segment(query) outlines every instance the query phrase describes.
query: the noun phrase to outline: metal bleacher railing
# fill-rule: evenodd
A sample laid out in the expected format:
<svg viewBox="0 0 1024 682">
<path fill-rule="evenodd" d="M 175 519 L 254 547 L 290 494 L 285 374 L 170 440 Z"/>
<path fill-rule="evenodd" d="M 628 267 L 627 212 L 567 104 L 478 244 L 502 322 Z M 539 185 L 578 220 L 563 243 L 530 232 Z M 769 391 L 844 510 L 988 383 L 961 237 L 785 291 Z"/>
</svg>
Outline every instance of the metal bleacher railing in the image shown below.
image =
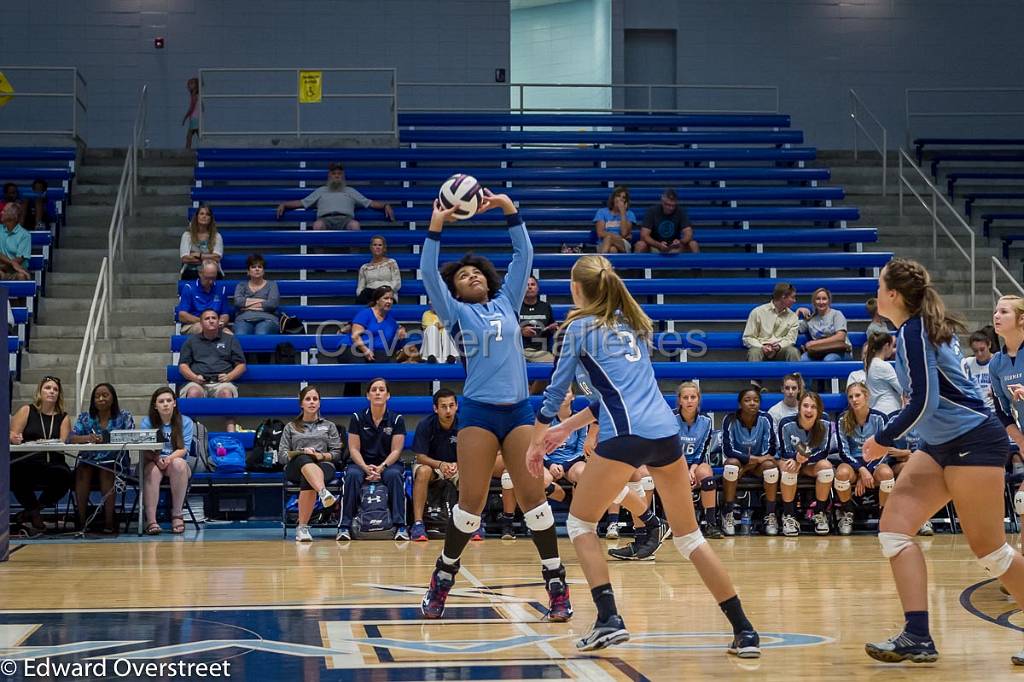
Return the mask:
<svg viewBox="0 0 1024 682">
<path fill-rule="evenodd" d="M 938 256 L 938 228 L 943 232 L 968 262 L 970 271 L 970 300 L 972 309 L 976 302 L 976 235 L 974 230 L 914 162 L 902 147 L 899 151 L 899 215 L 902 219 L 904 212 L 904 189 L 908 190 L 919 202 L 932 218 L 932 240 L 933 258 Z M 968 236 L 969 245 L 965 248 L 940 216 L 940 211 L 943 207 L 952 215 L 954 225 L 958 224 Z M 911 180 L 922 183 L 927 187 L 919 192 Z M 912 173 L 905 175 L 904 167 L 912 169 Z M 930 198 L 923 196 L 930 193 Z"/>
<path fill-rule="evenodd" d="M 10 129 L 0 129 L 0 135 L 68 135 L 77 140 L 83 140 L 81 130 L 88 107 L 87 101 L 88 87 L 85 79 L 76 67 L 5 66 L 0 66 L 0 70 L 16 87 L 14 92 L 5 93 L 3 97 L 10 97 L 26 109 L 13 117 L 19 124 Z M 48 122 L 52 113 L 59 110 L 49 103 L 54 99 L 68 99 L 69 105 L 67 109 L 67 127 L 42 128 L 36 129 L 29 125 L 30 120 Z M 18 74 L 25 74 L 25 79 L 34 87 L 38 81 L 69 81 L 50 87 L 43 85 L 37 90 L 22 89 L 21 78 L 13 78 Z M 12 120 L 12 116 L 5 116 L 5 120 Z M 38 108 L 32 108 L 38 102 Z M 47 115 L 41 115 L 44 109 Z"/>
<path fill-rule="evenodd" d="M 88 389 L 92 385 L 95 366 L 96 344 L 101 324 L 104 338 L 109 338 L 109 319 L 114 301 L 114 286 L 116 266 L 123 260 L 124 236 L 127 219 L 135 213 L 135 196 L 138 191 L 138 160 L 146 123 L 148 85 L 144 85 L 141 90 L 139 102 L 119 183 L 108 233 L 108 254 L 102 260 L 84 334 L 76 368 L 75 401 L 76 414 L 82 410 Z"/>
<path fill-rule="evenodd" d="M 991 291 L 992 292 L 993 306 L 1004 293 L 999 287 L 999 282 L 1000 274 L 1017 292 L 1008 292 L 1014 295 L 1024 296 L 1024 288 L 1013 276 L 1002 263 L 998 257 L 994 256 L 991 259 Z"/>
<path fill-rule="evenodd" d="M 881 192 L 883 197 L 887 196 L 887 131 L 875 114 L 866 106 L 855 90 L 849 88 L 850 110 L 850 117 L 853 123 L 853 157 L 856 162 L 859 156 L 859 133 L 863 134 L 880 154 L 882 167 Z M 873 122 L 880 133 L 881 143 L 877 141 L 863 124 L 862 120 L 865 116 Z"/>
</svg>

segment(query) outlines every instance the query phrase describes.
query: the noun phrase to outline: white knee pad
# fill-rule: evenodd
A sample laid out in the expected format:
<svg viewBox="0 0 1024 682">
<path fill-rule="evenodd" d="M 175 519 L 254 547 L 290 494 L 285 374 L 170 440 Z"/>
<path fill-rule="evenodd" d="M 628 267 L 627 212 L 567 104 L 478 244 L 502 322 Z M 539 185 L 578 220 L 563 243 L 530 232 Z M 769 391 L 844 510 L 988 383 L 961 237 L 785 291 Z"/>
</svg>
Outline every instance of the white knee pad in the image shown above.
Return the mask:
<svg viewBox="0 0 1024 682">
<path fill-rule="evenodd" d="M 478 515 L 472 514 L 463 510 L 456 504 L 452 509 L 452 520 L 455 528 L 462 532 L 469 534 L 474 533 L 480 526 L 482 518 Z"/>
<path fill-rule="evenodd" d="M 650 491 L 655 489 L 655 484 L 653 476 L 643 476 L 640 481 L 643 491 Z"/>
<path fill-rule="evenodd" d="M 890 479 L 886 479 L 879 482 L 879 491 L 886 493 L 891 493 L 895 486 L 895 479 L 891 477 Z"/>
<path fill-rule="evenodd" d="M 627 484 L 628 489 L 632 491 L 638 495 L 642 500 L 645 496 L 645 492 L 642 483 L 639 481 L 629 481 Z"/>
<path fill-rule="evenodd" d="M 597 523 L 592 523 L 586 522 L 574 516 L 570 513 L 567 517 L 566 522 L 567 533 L 570 541 L 574 541 L 577 537 L 588 534 L 596 534 Z"/>
<path fill-rule="evenodd" d="M 834 480 L 834 487 L 837 492 L 843 492 L 847 491 L 851 489 L 851 482 L 847 480 L 842 480 L 838 478 Z"/>
<path fill-rule="evenodd" d="M 909 536 L 901 533 L 883 532 L 878 532 L 878 538 L 882 549 L 882 553 L 885 558 L 892 558 L 913 544 L 913 539 Z"/>
<path fill-rule="evenodd" d="M 724 466 L 722 475 L 724 480 L 732 482 L 733 481 L 737 481 L 739 478 L 739 467 L 735 465 L 728 464 Z"/>
<path fill-rule="evenodd" d="M 1024 515 L 1024 491 L 1018 490 L 1015 494 L 1013 500 L 1015 510 L 1018 515 Z"/>
<path fill-rule="evenodd" d="M 794 472 L 784 471 L 781 474 L 781 481 L 783 485 L 789 486 L 796 485 L 798 481 L 798 474 Z"/>
<path fill-rule="evenodd" d="M 830 468 L 817 472 L 816 477 L 817 481 L 821 483 L 832 483 L 835 477 L 834 470 Z"/>
<path fill-rule="evenodd" d="M 542 531 L 552 527 L 554 523 L 553 513 L 548 502 L 546 501 L 536 507 L 524 513 L 524 518 L 528 527 L 531 531 Z"/>
<path fill-rule="evenodd" d="M 763 479 L 765 483 L 770 484 L 774 484 L 778 482 L 780 476 L 780 472 L 778 468 L 773 468 L 767 470 L 763 472 Z"/>
<path fill-rule="evenodd" d="M 693 552 L 697 550 L 702 545 L 707 543 L 699 528 L 691 533 L 680 536 L 674 534 L 673 542 L 678 550 L 684 558 L 689 559 Z"/>
<path fill-rule="evenodd" d="M 620 504 L 625 498 L 628 494 L 630 490 L 629 486 L 624 486 L 620 492 L 614 499 L 612 504 Z"/>
<path fill-rule="evenodd" d="M 1002 546 L 986 556 L 978 558 L 978 562 L 990 576 L 998 578 L 1008 570 L 1017 554 L 1015 550 L 1008 544 L 1004 543 Z"/>
<path fill-rule="evenodd" d="M 510 490 L 514 488 L 514 484 L 510 475 L 506 470 L 501 476 L 501 485 L 502 489 L 506 490 Z"/>
</svg>

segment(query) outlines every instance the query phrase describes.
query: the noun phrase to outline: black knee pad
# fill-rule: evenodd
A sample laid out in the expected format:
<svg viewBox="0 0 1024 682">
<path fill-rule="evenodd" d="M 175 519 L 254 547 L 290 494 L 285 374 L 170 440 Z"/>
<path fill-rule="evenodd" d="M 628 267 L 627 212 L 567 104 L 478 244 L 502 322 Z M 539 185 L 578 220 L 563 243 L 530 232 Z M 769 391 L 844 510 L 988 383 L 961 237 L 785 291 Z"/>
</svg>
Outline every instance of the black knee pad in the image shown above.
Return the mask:
<svg viewBox="0 0 1024 682">
<path fill-rule="evenodd" d="M 717 483 L 714 477 L 709 477 L 702 480 L 700 485 L 701 490 L 705 491 L 709 491 L 717 489 Z"/>
<path fill-rule="evenodd" d="M 556 488 L 556 484 L 553 482 L 549 484 L 548 484 L 546 488 L 545 489 L 545 495 L 549 496 L 554 492 Z"/>
</svg>

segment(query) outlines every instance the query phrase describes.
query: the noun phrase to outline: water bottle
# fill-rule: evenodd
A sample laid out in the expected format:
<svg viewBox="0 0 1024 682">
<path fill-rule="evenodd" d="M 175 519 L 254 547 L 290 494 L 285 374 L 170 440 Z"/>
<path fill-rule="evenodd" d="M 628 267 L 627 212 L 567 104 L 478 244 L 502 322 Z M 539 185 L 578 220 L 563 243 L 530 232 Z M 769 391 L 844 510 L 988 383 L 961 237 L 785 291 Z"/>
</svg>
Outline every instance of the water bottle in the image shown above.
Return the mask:
<svg viewBox="0 0 1024 682">
<path fill-rule="evenodd" d="M 263 468 L 272 468 L 276 464 L 277 460 L 277 454 L 275 450 L 269 448 L 264 451 L 263 457 Z"/>
</svg>

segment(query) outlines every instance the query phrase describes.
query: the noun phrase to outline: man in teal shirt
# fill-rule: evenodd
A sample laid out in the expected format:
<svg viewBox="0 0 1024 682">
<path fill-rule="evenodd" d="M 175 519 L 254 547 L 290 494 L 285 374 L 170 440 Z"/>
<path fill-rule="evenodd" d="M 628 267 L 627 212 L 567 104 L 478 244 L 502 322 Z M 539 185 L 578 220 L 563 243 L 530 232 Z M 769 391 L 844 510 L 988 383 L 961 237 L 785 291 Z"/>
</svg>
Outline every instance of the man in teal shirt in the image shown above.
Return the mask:
<svg viewBox="0 0 1024 682">
<path fill-rule="evenodd" d="M 7 281 L 12 280 L 28 281 L 33 278 L 26 268 L 31 255 L 31 235 L 18 223 L 19 210 L 15 204 L 7 204 L 0 215 L 0 221 L 5 229 L 0 230 L 0 279 Z"/>
</svg>

